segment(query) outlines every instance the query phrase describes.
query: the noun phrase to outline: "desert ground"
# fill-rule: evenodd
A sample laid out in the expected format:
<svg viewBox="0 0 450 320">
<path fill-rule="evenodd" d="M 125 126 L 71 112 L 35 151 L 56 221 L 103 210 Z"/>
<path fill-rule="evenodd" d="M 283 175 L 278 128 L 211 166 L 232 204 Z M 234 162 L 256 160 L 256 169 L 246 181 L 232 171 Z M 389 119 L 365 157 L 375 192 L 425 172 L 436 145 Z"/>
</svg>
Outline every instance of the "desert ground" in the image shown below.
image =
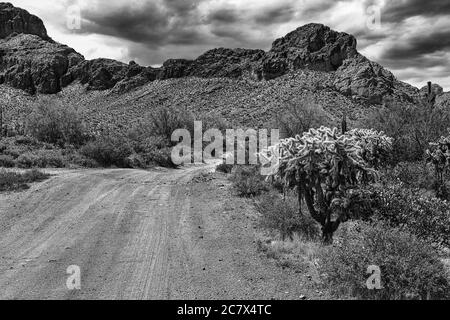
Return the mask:
<svg viewBox="0 0 450 320">
<path fill-rule="evenodd" d="M 151 171 L 114 169 L 98 170 L 66 170 L 52 171 L 52 178 L 42 183 L 35 184 L 27 192 L 1 194 L 0 209 L 0 299 L 297 299 L 303 296 L 308 287 L 302 283 L 306 278 L 295 275 L 292 270 L 283 269 L 256 251 L 257 232 L 254 227 L 255 213 L 246 200 L 233 201 L 229 183 L 224 177 L 213 174 L 210 166 L 204 165 L 175 170 L 157 169 Z M 65 284 L 69 275 L 66 271 L 72 264 L 81 268 L 81 290 L 69 290 Z M 317 294 L 313 290 L 308 296 Z"/>
</svg>

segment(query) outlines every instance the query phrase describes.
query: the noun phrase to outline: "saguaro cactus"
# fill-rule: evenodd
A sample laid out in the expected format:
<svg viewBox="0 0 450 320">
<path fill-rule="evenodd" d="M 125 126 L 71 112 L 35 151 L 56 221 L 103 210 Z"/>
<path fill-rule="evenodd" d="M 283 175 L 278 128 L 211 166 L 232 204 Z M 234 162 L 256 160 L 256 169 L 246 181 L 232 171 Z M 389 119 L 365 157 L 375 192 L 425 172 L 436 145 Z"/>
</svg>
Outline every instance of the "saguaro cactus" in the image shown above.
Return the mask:
<svg viewBox="0 0 450 320">
<path fill-rule="evenodd" d="M 432 108 L 435 104 L 436 98 L 436 94 L 433 90 L 432 83 L 430 80 L 427 84 L 426 102 L 429 108 Z"/>
</svg>

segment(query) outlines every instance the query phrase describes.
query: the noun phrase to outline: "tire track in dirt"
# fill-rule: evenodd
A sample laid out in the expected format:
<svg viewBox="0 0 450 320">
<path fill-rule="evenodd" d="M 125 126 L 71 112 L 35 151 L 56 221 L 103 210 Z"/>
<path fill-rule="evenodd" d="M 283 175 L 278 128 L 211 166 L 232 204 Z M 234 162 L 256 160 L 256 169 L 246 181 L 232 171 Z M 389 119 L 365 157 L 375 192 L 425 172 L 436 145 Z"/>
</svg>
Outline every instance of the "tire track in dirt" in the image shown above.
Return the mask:
<svg viewBox="0 0 450 320">
<path fill-rule="evenodd" d="M 15 194 L 0 207 L 0 240 L 2 244 L 0 251 L 0 299 L 30 298 L 35 299 L 99 298 L 144 299 L 167 297 L 168 284 L 167 279 L 169 224 L 171 220 L 170 203 L 171 188 L 176 184 L 188 181 L 198 168 L 167 171 L 109 170 L 77 171 L 63 174 L 33 188 L 19 197 Z M 81 266 L 83 291 L 69 291 L 65 288 L 66 268 L 71 265 Z"/>
<path fill-rule="evenodd" d="M 248 222 L 242 213 L 237 213 L 241 220 L 233 223 L 230 216 L 223 215 L 224 195 L 211 184 L 195 184 L 191 182 L 193 177 L 213 167 L 207 165 L 173 170 L 94 170 L 62 171 L 45 182 L 34 185 L 28 192 L 0 196 L 0 299 L 225 299 L 229 298 L 252 299 L 262 299 L 280 296 L 279 291 L 295 286 L 294 295 L 300 290 L 291 277 L 260 258 L 256 251 L 254 234 L 248 231 Z M 66 286 L 66 270 L 71 264 L 81 267 L 81 290 L 68 290 Z"/>
</svg>

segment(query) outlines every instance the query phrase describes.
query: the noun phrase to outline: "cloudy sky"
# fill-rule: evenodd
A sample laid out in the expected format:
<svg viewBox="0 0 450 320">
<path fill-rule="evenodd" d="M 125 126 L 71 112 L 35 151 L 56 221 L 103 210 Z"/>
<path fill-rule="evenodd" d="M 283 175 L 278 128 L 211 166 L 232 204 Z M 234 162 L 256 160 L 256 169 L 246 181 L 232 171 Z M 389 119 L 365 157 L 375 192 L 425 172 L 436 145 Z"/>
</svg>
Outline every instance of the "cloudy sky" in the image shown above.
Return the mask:
<svg viewBox="0 0 450 320">
<path fill-rule="evenodd" d="M 237 47 L 269 49 L 273 40 L 306 23 L 316 22 L 325 24 L 336 30 L 354 34 L 358 40 L 358 50 L 363 54 L 387 67 L 400 79 L 419 87 L 423 86 L 428 80 L 441 84 L 446 91 L 450 91 L 450 0 L 266 0 L 38 0 L 8 0 L 13 4 L 41 17 L 44 21 L 51 37 L 59 42 L 69 45 L 89 59 L 101 57 L 111 58 L 127 62 L 134 60 L 143 65 L 159 65 L 168 58 L 194 58 L 209 49 L 216 47 Z M 80 11 L 80 27 L 78 30 L 75 18 Z"/>
</svg>

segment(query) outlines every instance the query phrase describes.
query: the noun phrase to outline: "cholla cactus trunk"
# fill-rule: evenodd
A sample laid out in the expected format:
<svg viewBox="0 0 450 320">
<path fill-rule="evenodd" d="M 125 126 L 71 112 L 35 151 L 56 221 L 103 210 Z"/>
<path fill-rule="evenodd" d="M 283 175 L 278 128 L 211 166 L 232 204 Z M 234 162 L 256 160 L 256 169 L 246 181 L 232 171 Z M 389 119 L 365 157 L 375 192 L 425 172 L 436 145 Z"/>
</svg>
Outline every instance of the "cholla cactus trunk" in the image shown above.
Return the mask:
<svg viewBox="0 0 450 320">
<path fill-rule="evenodd" d="M 299 215 L 301 215 L 303 214 L 302 210 L 303 200 L 302 202 L 303 196 L 303 190 L 300 179 L 299 178 L 297 186 L 298 204 Z"/>
<path fill-rule="evenodd" d="M 342 133 L 343 134 L 347 133 L 348 129 L 347 118 L 347 114 L 348 113 L 344 112 L 342 121 L 341 125 L 341 129 Z"/>
</svg>

